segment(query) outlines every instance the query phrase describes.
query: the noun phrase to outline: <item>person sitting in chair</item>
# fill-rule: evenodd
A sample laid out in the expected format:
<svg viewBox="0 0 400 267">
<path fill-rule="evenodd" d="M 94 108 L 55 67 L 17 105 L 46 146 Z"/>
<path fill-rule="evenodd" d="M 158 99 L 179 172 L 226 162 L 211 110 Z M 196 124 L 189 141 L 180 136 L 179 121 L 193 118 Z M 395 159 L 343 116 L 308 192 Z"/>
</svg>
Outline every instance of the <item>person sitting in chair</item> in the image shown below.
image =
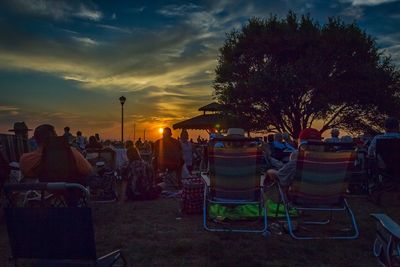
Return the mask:
<svg viewBox="0 0 400 267">
<path fill-rule="evenodd" d="M 289 162 L 282 167 L 278 170 L 272 169 L 267 170 L 267 180 L 271 180 L 278 181 L 281 186 L 288 187 L 292 182 L 295 176 L 296 168 L 296 164 L 298 153 L 299 152 L 295 151 L 291 154 Z M 321 141 L 321 133 L 317 130 L 313 128 L 305 128 L 300 132 L 299 137 L 299 145 L 300 145 L 308 141 Z"/>
<path fill-rule="evenodd" d="M 283 162 L 288 162 L 290 153 L 294 151 L 296 149 L 289 144 L 285 142 L 284 142 L 282 133 L 276 133 L 274 136 L 274 140 L 271 145 L 271 150 L 272 154 L 271 156 L 276 159 Z"/>
<path fill-rule="evenodd" d="M 31 178 L 39 178 L 40 182 L 40 176 L 47 176 L 43 171 L 42 161 L 45 160 L 44 153 L 45 149 L 47 154 L 52 152 L 45 148 L 45 146 L 50 139 L 57 137 L 54 126 L 47 124 L 42 124 L 36 128 L 34 132 L 34 136 L 38 144 L 38 149 L 34 151 L 29 153 L 25 153 L 21 156 L 20 163 L 20 167 L 24 177 Z M 82 155 L 78 150 L 72 147 L 67 146 L 66 149 L 69 149 L 65 152 L 72 154 L 72 160 L 74 165 L 74 169 L 76 169 L 76 177 L 70 177 L 74 181 L 63 181 L 66 182 L 78 182 L 85 185 L 85 179 L 92 171 L 92 167 L 90 164 Z"/>
<path fill-rule="evenodd" d="M 149 200 L 157 198 L 160 194 L 162 190 L 161 186 L 155 185 L 155 175 L 153 167 L 147 162 L 142 159 L 138 151 L 134 146 L 132 141 L 127 141 L 126 146 L 127 152 L 127 156 L 129 163 L 123 173 L 123 177 L 125 178 L 123 182 L 122 195 L 130 200 Z M 123 201 L 126 199 L 120 199 Z"/>
<path fill-rule="evenodd" d="M 378 139 L 393 139 L 400 138 L 399 126 L 399 122 L 396 118 L 392 117 L 390 117 L 385 120 L 384 128 L 385 126 L 385 133 L 383 134 L 378 135 L 373 138 L 368 148 L 368 156 L 372 158 L 373 158 L 377 155 L 375 155 L 376 151 L 376 144 Z"/>
</svg>

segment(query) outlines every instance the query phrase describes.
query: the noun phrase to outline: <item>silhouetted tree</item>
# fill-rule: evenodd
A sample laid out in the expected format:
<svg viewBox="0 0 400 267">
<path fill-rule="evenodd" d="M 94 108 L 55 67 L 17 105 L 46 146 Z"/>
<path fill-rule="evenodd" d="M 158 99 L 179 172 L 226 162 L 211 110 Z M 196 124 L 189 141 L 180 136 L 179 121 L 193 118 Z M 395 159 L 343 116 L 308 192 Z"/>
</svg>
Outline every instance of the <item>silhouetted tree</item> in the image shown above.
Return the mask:
<svg viewBox="0 0 400 267">
<path fill-rule="evenodd" d="M 264 130 L 286 132 L 297 138 L 300 131 L 318 121 L 322 122 L 321 133 L 335 126 L 352 132 L 379 131 L 384 116 L 400 110 L 399 92 L 400 73 L 392 63 L 390 58 L 384 56 L 378 51 L 374 39 L 359 28 L 355 23 L 346 24 L 339 18 L 330 18 L 326 24 L 321 26 L 308 15 L 298 18 L 293 12 L 289 12 L 286 18 L 279 20 L 275 15 L 267 19 L 252 18 L 240 31 L 234 30 L 228 34 L 220 53 L 214 84 L 215 96 L 224 106 L 227 112 L 241 118 L 242 126 L 248 130 Z"/>
</svg>

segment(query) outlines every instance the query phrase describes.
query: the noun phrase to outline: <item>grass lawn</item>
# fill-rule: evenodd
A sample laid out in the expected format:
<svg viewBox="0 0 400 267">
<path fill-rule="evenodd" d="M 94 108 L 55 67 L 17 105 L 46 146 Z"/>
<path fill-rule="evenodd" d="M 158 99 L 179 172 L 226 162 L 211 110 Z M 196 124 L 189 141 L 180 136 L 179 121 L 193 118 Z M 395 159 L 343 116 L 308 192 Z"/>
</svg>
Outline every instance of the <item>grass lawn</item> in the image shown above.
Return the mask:
<svg viewBox="0 0 400 267">
<path fill-rule="evenodd" d="M 98 255 L 103 255 L 116 249 L 122 249 L 128 262 L 128 266 L 378 266 L 371 250 L 375 235 L 375 223 L 369 214 L 373 212 L 385 212 L 399 223 L 400 213 L 398 206 L 386 207 L 376 206 L 363 198 L 353 198 L 349 199 L 350 204 L 354 211 L 360 228 L 360 236 L 357 240 L 343 241 L 322 240 L 318 241 L 298 241 L 293 239 L 286 233 L 280 234 L 273 232 L 271 236 L 265 239 L 261 234 L 217 233 L 206 232 L 202 227 L 202 215 L 190 215 L 182 216 L 179 211 L 179 204 L 178 200 L 161 198 L 153 201 L 100 204 L 93 204 L 93 215 Z M 4 217 L 1 211 L 0 216 L 0 266 L 12 266 L 8 260 L 10 253 Z"/>
</svg>

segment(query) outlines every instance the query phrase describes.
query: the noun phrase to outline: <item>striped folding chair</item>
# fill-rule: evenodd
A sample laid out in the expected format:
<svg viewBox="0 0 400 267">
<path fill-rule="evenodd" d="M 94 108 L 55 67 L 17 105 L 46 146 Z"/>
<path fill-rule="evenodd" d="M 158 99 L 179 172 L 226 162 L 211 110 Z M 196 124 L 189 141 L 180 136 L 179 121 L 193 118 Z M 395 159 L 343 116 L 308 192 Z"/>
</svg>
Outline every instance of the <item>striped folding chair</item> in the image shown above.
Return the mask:
<svg viewBox="0 0 400 267">
<path fill-rule="evenodd" d="M 349 176 L 354 165 L 356 155 L 354 150 L 338 150 L 328 143 L 316 142 L 310 142 L 299 147 L 295 177 L 293 182 L 286 192 L 280 185 L 279 187 L 281 198 L 284 202 L 289 234 L 296 239 L 353 239 L 357 238 L 359 234 L 354 215 L 345 198 L 345 194 L 347 189 Z M 323 213 L 330 212 L 330 219 L 326 220 L 312 221 L 302 221 L 303 224 L 322 225 L 328 225 L 331 221 L 333 212 L 345 212 L 350 217 L 353 233 L 350 235 L 325 235 L 321 236 L 315 235 L 311 236 L 299 235 L 295 233 L 292 220 L 289 211 L 290 208 L 295 208 L 304 212 L 310 211 Z"/>
<path fill-rule="evenodd" d="M 224 139 L 216 139 L 208 146 L 209 171 L 201 174 L 205 183 L 203 213 L 203 222 L 205 230 L 214 231 L 253 232 L 265 232 L 267 228 L 266 208 L 264 204 L 262 188 L 263 188 L 264 177 L 260 175 L 258 168 L 259 157 L 261 157 L 260 149 L 255 145 L 253 139 Z M 226 205 L 230 207 L 234 206 L 250 204 L 258 205 L 259 209 L 259 215 L 262 219 L 262 226 L 257 228 L 253 225 L 250 227 L 235 227 L 234 225 L 224 224 L 222 228 L 210 226 L 207 222 L 209 218 L 209 207 L 214 204 Z M 218 142 L 218 146 L 213 145 Z"/>
<path fill-rule="evenodd" d="M 22 138 L 18 136 L 7 134 L 0 134 L 0 143 L 2 147 L 2 151 L 3 155 L 8 162 L 19 162 L 19 160 L 22 154 L 30 151 L 29 145 L 27 140 Z"/>
</svg>

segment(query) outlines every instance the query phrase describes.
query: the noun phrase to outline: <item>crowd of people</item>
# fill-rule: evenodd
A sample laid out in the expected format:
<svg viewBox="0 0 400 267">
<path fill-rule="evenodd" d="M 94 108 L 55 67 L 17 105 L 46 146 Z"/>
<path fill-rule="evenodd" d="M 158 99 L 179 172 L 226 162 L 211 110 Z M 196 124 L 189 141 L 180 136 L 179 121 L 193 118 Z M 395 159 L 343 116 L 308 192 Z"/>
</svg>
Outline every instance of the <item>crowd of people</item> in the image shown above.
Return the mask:
<svg viewBox="0 0 400 267">
<path fill-rule="evenodd" d="M 121 199 L 152 199 L 157 197 L 165 187 L 165 182 L 161 176 L 166 173 L 173 177 L 172 182 L 179 189 L 182 185 L 182 179 L 192 175 L 194 169 L 199 170 L 200 160 L 206 158 L 201 149 L 207 146 L 207 141 L 199 137 L 197 145 L 190 139 L 187 131 L 183 130 L 178 138 L 173 138 L 171 128 L 164 128 L 163 137 L 154 142 L 139 139 L 134 142 L 130 140 L 124 143 L 107 140 L 101 140 L 99 134 L 94 134 L 88 138 L 84 137 L 81 131 L 77 131 L 75 137 L 71 132 L 70 127 L 66 126 L 62 135 L 69 156 L 72 160 L 75 178 L 69 182 L 76 182 L 86 185 L 88 178 L 97 170 L 86 158 L 88 152 L 105 149 L 113 151 L 123 150 L 123 162 L 118 171 L 124 182 L 123 194 Z M 303 143 L 309 141 L 323 141 L 321 134 L 317 129 L 307 128 L 301 131 L 298 140 L 292 140 L 288 133 L 278 133 L 260 138 L 258 144 L 263 150 L 265 170 L 270 179 L 278 181 L 283 186 L 289 186 L 293 178 L 296 167 L 297 147 Z M 19 163 L 23 177 L 28 178 L 42 177 L 47 182 L 52 180 L 44 173 L 46 169 L 43 165 L 47 163 L 45 155 L 51 153 L 48 140 L 58 135 L 52 125 L 44 124 L 35 128 L 32 138 L 28 139 L 28 128 L 22 121 L 14 125 L 14 133 L 29 141 L 30 152 L 22 154 Z M 399 123 L 396 118 L 390 117 L 385 121 L 385 133 L 368 140 L 362 140 L 358 143 L 359 147 L 364 147 L 367 157 L 374 158 L 376 148 L 376 140 L 383 138 L 400 138 Z M 335 128 L 331 130 L 331 137 L 325 139 L 324 142 L 343 143 L 349 143 L 360 140 L 347 135 L 340 136 L 340 130 Z M 244 137 L 244 130 L 238 132 L 238 128 L 228 130 L 227 136 L 238 134 Z M 223 137 L 223 134 L 210 134 L 210 140 L 217 137 Z M 219 146 L 218 141 L 214 146 Z"/>
<path fill-rule="evenodd" d="M 89 178 L 97 174 L 96 162 L 90 159 L 90 155 L 94 152 L 108 150 L 113 153 L 113 158 L 120 162 L 117 167 L 118 177 L 123 178 L 123 193 L 120 200 L 129 199 L 135 200 L 156 198 L 165 185 L 160 179 L 159 173 L 167 172 L 174 175 L 174 184 L 177 188 L 181 187 L 182 169 L 186 177 L 191 172 L 193 159 L 193 150 L 187 131 L 183 131 L 179 139 L 172 138 L 172 132 L 170 128 L 164 128 L 163 137 L 155 142 L 146 140 L 143 142 L 140 138 L 134 143 L 130 140 L 124 143 L 107 140 L 101 140 L 99 134 L 92 135 L 88 139 L 84 137 L 81 131 L 77 131 L 74 137 L 69 126 L 65 127 L 62 135 L 58 136 L 54 127 L 46 123 L 35 128 L 32 138 L 28 139 L 28 129 L 24 123 L 19 123 L 15 125 L 24 125 L 15 134 L 25 140 L 29 140 L 30 146 L 27 153 L 22 154 L 19 160 L 19 165 L 24 181 L 31 181 L 37 178 L 39 182 L 54 182 L 62 180 L 66 182 L 76 182 L 86 186 Z M 71 159 L 72 165 L 67 168 L 73 168 L 74 175 L 67 175 L 62 178 L 50 177 L 49 168 L 45 165 L 49 163 L 49 155 L 55 155 L 54 149 L 64 150 L 66 157 Z M 63 141 L 63 145 L 56 148 L 48 143 L 53 137 Z M 4 159 L 2 178 L 7 176 L 7 164 Z M 52 164 L 59 167 L 62 162 Z M 119 160 L 116 154 L 120 156 Z"/>
</svg>

